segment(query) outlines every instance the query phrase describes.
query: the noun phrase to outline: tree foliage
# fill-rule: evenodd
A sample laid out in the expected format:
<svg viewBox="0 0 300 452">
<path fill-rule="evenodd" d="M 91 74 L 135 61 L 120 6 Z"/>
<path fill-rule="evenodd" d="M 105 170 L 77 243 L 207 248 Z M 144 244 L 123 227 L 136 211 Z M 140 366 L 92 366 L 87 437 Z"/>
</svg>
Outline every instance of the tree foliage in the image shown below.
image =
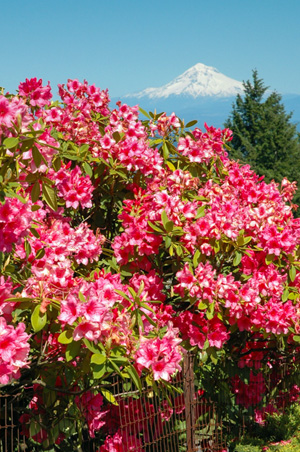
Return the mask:
<svg viewBox="0 0 300 452">
<path fill-rule="evenodd" d="M 269 93 L 268 87 L 264 85 L 263 80 L 258 78 L 258 72 L 254 69 L 252 81 L 244 82 L 245 95 L 238 95 L 232 109 L 230 116 L 224 125 L 233 131 L 233 138 L 229 155 L 233 158 L 249 164 L 259 175 L 264 176 L 267 183 L 273 180 L 279 183 L 285 177 L 300 184 L 300 142 L 296 127 L 291 121 L 293 113 L 287 114 L 281 101 L 281 96 L 276 92 Z M 300 194 L 299 189 L 294 198 L 295 203 L 300 203 Z"/>
</svg>

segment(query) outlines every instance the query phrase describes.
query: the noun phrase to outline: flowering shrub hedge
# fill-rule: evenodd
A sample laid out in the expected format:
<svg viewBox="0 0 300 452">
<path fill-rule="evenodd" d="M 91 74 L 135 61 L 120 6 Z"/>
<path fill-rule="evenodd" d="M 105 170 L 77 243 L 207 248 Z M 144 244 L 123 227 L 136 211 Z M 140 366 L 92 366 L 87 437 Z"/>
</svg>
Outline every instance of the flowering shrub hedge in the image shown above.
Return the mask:
<svg viewBox="0 0 300 452">
<path fill-rule="evenodd" d="M 190 348 L 198 349 L 201 362 L 211 362 L 215 365 L 226 356 L 241 356 L 240 367 L 247 367 L 247 357 L 259 363 L 274 349 L 279 353 L 296 348 L 300 338 L 300 312 L 299 308 L 300 268 L 299 254 L 300 220 L 292 217 L 292 199 L 296 186 L 284 179 L 281 185 L 264 183 L 250 168 L 228 159 L 226 151 L 232 132 L 209 127 L 192 129 L 195 122 L 186 125 L 174 115 L 143 113 L 143 121 L 139 117 L 139 109 L 119 102 L 115 109 L 109 106 L 108 92 L 78 80 L 69 80 L 67 86 L 59 85 L 60 101 L 51 102 L 51 87 L 34 78 L 21 83 L 17 95 L 0 94 L 0 266 L 0 381 L 2 385 L 34 386 L 34 397 L 30 403 L 31 413 L 52 411 L 51 435 L 41 427 L 35 430 L 27 414 L 24 419 L 32 426 L 31 435 L 45 447 L 52 442 L 58 443 L 72 433 L 72 422 L 62 424 L 67 398 L 74 397 L 77 408 L 72 417 L 87 421 L 91 437 L 109 422 L 105 418 L 107 402 L 117 403 L 105 383 L 114 372 L 141 388 L 141 374 L 151 388 L 163 380 L 168 388 L 173 375 L 181 370 L 182 355 Z M 115 443 L 130 451 L 133 437 L 123 438 L 115 425 L 100 450 L 106 452 Z M 239 380 L 232 381 L 233 392 L 242 397 Z M 260 379 L 253 369 L 248 384 Z M 252 403 L 249 394 L 245 405 Z"/>
</svg>

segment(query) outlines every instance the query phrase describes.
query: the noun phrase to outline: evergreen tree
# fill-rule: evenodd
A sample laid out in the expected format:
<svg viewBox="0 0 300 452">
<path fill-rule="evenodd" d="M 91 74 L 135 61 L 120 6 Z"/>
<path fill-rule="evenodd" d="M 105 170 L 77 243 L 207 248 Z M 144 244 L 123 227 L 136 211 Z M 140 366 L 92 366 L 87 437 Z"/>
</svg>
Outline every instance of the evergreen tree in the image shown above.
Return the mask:
<svg viewBox="0 0 300 452">
<path fill-rule="evenodd" d="M 229 153 L 232 158 L 251 165 L 252 169 L 259 174 L 265 176 L 265 181 L 269 182 L 273 179 L 279 183 L 285 176 L 291 181 L 297 180 L 298 190 L 295 197 L 294 202 L 300 205 L 300 142 L 296 127 L 291 121 L 292 114 L 286 114 L 281 96 L 276 91 L 268 95 L 268 88 L 264 85 L 263 80 L 258 78 L 258 72 L 253 70 L 253 81 L 244 82 L 244 96 L 237 95 L 231 114 L 224 125 L 233 131 L 232 149 Z"/>
</svg>

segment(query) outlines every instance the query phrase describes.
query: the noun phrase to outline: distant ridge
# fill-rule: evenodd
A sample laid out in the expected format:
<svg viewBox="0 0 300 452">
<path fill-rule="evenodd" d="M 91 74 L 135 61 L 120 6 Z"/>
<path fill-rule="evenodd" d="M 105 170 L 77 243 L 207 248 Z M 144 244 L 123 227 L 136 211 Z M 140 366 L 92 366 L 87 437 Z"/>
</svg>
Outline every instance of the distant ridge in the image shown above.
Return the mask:
<svg viewBox="0 0 300 452">
<path fill-rule="evenodd" d="M 133 97 L 139 99 L 143 98 L 154 99 L 165 99 L 171 96 L 186 96 L 195 99 L 201 97 L 232 97 L 238 94 L 243 94 L 243 86 L 242 82 L 233 79 L 223 74 L 213 67 L 207 66 L 201 63 L 198 63 L 165 85 L 157 88 L 153 88 L 151 87 L 137 93 L 129 94 L 124 97 Z"/>
</svg>

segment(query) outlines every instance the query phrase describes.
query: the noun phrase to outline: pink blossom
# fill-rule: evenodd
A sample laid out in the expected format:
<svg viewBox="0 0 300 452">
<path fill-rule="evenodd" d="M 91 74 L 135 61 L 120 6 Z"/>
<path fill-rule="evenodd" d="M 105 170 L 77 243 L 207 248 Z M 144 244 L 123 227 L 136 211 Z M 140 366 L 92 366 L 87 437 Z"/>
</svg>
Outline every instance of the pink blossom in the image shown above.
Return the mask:
<svg viewBox="0 0 300 452">
<path fill-rule="evenodd" d="M 29 336 L 25 331 L 25 323 L 19 323 L 16 328 L 7 324 L 4 318 L 0 316 L 0 384 L 8 384 L 13 378 L 20 378 L 20 369 L 28 366 L 28 358 L 30 346 L 28 342 Z"/>
<path fill-rule="evenodd" d="M 181 370 L 180 363 L 182 357 L 178 346 L 181 341 L 177 336 L 176 338 L 177 331 L 169 324 L 167 333 L 162 339 L 158 338 L 152 339 L 141 338 L 141 343 L 136 355 L 136 362 L 140 369 L 146 368 L 153 371 L 154 380 L 158 380 L 161 378 L 168 381 L 176 371 Z"/>
<path fill-rule="evenodd" d="M 42 79 L 37 80 L 37 78 L 27 79 L 27 77 L 25 82 L 19 84 L 19 95 L 29 100 L 30 105 L 34 107 L 36 106 L 43 107 L 50 104 L 50 100 L 52 97 L 50 83 L 48 81 L 48 85 L 43 87 L 42 84 Z"/>
<path fill-rule="evenodd" d="M 5 281 L 4 276 L 0 276 L 0 316 L 3 316 L 7 322 L 11 321 L 11 314 L 15 306 L 15 302 L 7 302 L 5 301 L 9 298 L 13 298 L 14 297 L 12 293 L 13 287 L 10 277 L 6 280 Z"/>
<path fill-rule="evenodd" d="M 12 245 L 21 243 L 22 239 L 28 234 L 31 222 L 32 214 L 29 204 L 24 204 L 16 198 L 6 198 L 5 204 L 0 204 L 0 251 L 5 251 L 10 252 L 12 249 Z"/>
<path fill-rule="evenodd" d="M 66 166 L 60 169 L 55 175 L 55 183 L 57 187 L 58 191 L 58 195 L 66 201 L 66 207 L 68 208 L 72 207 L 76 210 L 80 204 L 82 208 L 87 208 L 92 206 L 92 192 L 94 188 L 88 175 L 84 176 L 81 175 L 81 169 L 77 166 L 69 171 L 69 168 Z"/>
<path fill-rule="evenodd" d="M 0 125 L 6 126 L 7 127 L 11 127 L 16 118 L 17 109 L 16 106 L 5 97 L 1 95 L 0 96 Z"/>
<path fill-rule="evenodd" d="M 130 436 L 123 434 L 120 430 L 115 433 L 114 437 L 107 436 L 104 444 L 100 447 L 99 452 L 144 452 L 143 446 L 141 440 L 134 436 Z"/>
</svg>

